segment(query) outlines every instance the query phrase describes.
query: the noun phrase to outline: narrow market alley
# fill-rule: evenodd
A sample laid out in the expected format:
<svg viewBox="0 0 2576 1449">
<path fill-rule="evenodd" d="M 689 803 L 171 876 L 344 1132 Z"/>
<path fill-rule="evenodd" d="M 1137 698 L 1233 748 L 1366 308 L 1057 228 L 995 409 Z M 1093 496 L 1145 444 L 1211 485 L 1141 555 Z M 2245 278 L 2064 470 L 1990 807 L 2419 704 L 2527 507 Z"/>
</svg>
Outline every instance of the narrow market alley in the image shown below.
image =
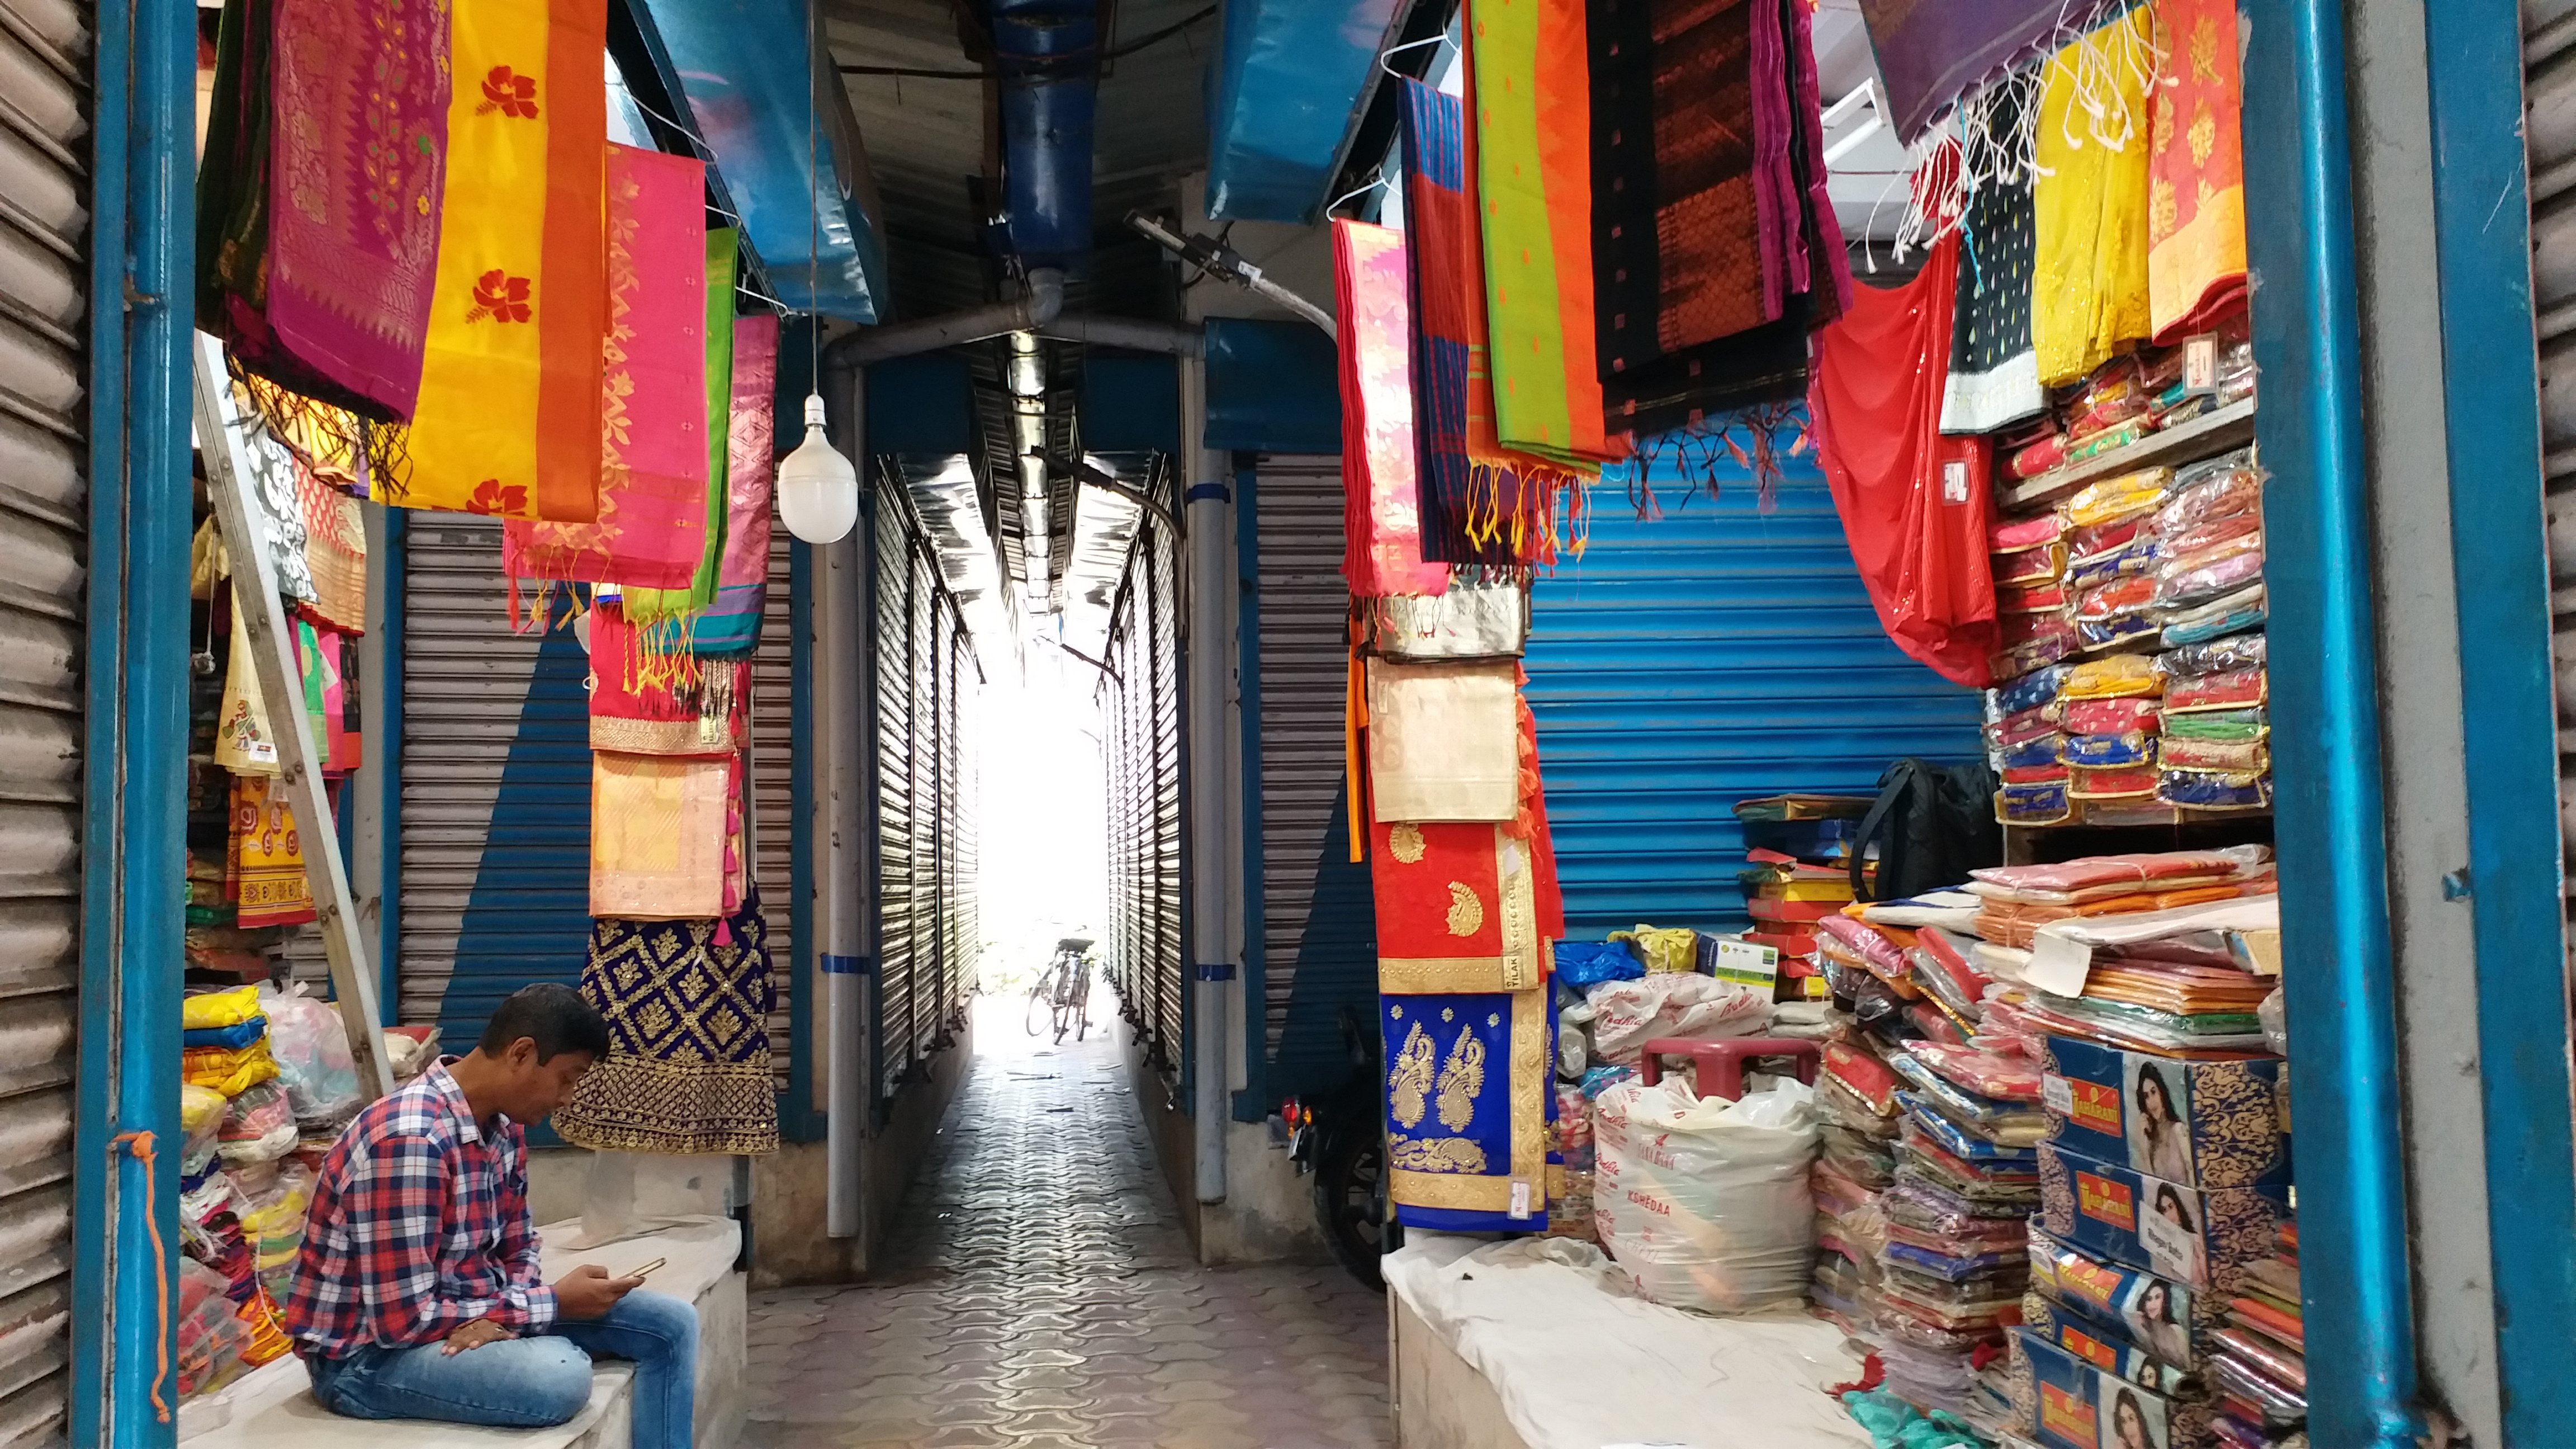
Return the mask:
<svg viewBox="0 0 2576 1449">
<path fill-rule="evenodd" d="M 750 1419 L 744 1449 L 811 1449 L 866 1445 L 1214 1449 L 1332 1449 L 1389 1444 L 1384 1301 L 1331 1265 L 1203 1269 L 1193 1261 L 1170 1188 L 1159 1173 L 1109 1028 L 1114 1002 L 1101 990 L 1087 1039 L 1057 1048 L 1024 1033 L 1017 995 L 977 999 L 977 1060 L 893 1228 L 889 1268 L 869 1286 L 783 1290 L 754 1296 L 750 1318 Z"/>
</svg>

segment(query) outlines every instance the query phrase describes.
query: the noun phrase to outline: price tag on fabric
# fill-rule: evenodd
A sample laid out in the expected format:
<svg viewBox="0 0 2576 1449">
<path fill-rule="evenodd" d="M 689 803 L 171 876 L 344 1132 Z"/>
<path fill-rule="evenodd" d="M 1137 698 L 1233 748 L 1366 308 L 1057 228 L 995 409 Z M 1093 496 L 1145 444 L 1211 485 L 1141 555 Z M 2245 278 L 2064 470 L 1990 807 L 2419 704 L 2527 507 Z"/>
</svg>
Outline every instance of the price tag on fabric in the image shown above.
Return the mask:
<svg viewBox="0 0 2576 1449">
<path fill-rule="evenodd" d="M 1711 971 L 1717 979 L 1768 991 L 1774 988 L 1777 982 L 1779 954 L 1776 948 L 1748 943 L 1738 939 L 1721 937 L 1717 941 Z"/>
<path fill-rule="evenodd" d="M 2072 997 L 2081 995 L 2089 975 L 2090 946 L 2043 930 L 2035 935 L 2030 961 L 2025 968 L 2026 984 L 2059 996 Z"/>
<path fill-rule="evenodd" d="M 2185 395 L 2214 393 L 2217 389 L 2218 339 L 2214 334 L 2204 334 L 2186 338 L 2184 344 L 2183 387 Z"/>
<path fill-rule="evenodd" d="M 1532 1217 L 1530 1184 L 1524 1180 L 1515 1180 L 1511 1186 L 1508 1216 L 1515 1220 L 1525 1220 Z"/>
<path fill-rule="evenodd" d="M 1969 466 L 1965 460 L 1953 459 L 1944 462 L 1942 466 L 1942 497 L 1945 504 L 1964 504 L 1969 501 L 1970 493 Z"/>
<path fill-rule="evenodd" d="M 2068 1078 L 2053 1073 L 2042 1076 L 2042 1099 L 2045 1110 L 2063 1120 L 2074 1117 L 2074 1105 L 2072 1087 Z"/>
</svg>

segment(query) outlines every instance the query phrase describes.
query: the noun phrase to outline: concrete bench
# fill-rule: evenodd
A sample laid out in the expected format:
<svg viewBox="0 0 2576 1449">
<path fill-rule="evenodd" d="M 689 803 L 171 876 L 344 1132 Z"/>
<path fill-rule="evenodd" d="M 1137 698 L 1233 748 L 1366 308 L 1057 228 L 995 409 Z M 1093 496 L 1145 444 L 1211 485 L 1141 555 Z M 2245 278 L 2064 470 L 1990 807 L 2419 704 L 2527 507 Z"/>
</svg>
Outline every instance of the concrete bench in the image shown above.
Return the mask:
<svg viewBox="0 0 2576 1449">
<path fill-rule="evenodd" d="M 191 1449 L 343 1449 L 360 1433 L 371 1449 L 503 1449 L 626 1449 L 631 1441 L 632 1366 L 603 1360 L 595 1368 L 592 1394 L 583 1411 L 564 1424 L 541 1430 L 497 1430 L 412 1421 L 354 1421 L 332 1414 L 313 1398 L 304 1364 L 291 1355 L 257 1369 L 217 1394 L 182 1408 L 180 1438 Z M 596 1263 L 614 1274 L 662 1256 L 669 1261 L 648 1280 L 651 1289 L 694 1302 L 700 1318 L 700 1349 L 696 1380 L 696 1443 L 700 1449 L 728 1449 L 738 1436 L 747 1409 L 741 1395 L 746 1365 L 747 1300 L 745 1275 L 733 1270 L 740 1251 L 739 1227 L 729 1220 L 709 1219 L 658 1230 L 598 1248 L 575 1250 L 558 1245 L 579 1239 L 578 1220 L 541 1228 L 544 1276 L 551 1282 L 577 1266 Z"/>
<path fill-rule="evenodd" d="M 1868 1449 L 1871 1440 L 1824 1388 L 1860 1378 L 1862 1363 L 1845 1348 L 1842 1331 L 1794 1309 L 1732 1319 L 1711 1317 L 1645 1302 L 1593 1247 L 1562 1239 L 1496 1242 L 1409 1230 L 1405 1246 L 1382 1262 L 1387 1280 L 1398 1449 L 1597 1449 L 1604 1445 L 1668 1444 L 1696 1449 Z"/>
</svg>

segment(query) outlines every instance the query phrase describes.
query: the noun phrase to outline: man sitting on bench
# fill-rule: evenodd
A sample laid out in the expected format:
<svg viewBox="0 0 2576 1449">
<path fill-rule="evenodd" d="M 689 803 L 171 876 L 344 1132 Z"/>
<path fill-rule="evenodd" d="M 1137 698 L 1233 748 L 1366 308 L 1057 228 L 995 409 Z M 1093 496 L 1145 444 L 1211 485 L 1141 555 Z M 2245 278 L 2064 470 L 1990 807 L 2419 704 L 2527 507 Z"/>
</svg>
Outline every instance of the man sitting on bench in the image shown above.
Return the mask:
<svg viewBox="0 0 2576 1449">
<path fill-rule="evenodd" d="M 519 990 L 496 1010 L 474 1052 L 442 1061 L 356 1117 L 330 1152 L 315 1183 L 307 1231 L 285 1308 L 287 1330 L 310 1371 L 317 1399 L 335 1413 L 364 1419 L 418 1419 L 511 1428 L 547 1427 L 571 1420 L 590 1400 L 593 1354 L 635 1362 L 634 1449 L 688 1449 L 693 1431 L 697 1318 L 688 1302 L 639 1289 L 640 1277 L 612 1278 L 599 1266 L 580 1267 L 548 1287 L 539 1280 L 539 1245 L 528 1211 L 524 1126 L 544 1121 L 610 1046 L 607 1025 L 573 988 L 545 983 Z"/>
</svg>

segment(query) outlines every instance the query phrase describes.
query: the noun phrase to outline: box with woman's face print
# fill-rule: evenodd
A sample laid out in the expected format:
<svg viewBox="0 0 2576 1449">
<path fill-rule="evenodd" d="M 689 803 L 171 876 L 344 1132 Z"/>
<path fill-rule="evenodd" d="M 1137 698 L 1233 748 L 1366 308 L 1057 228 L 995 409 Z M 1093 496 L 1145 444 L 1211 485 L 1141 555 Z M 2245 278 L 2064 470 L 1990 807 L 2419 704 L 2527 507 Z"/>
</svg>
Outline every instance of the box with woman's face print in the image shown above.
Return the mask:
<svg viewBox="0 0 2576 1449">
<path fill-rule="evenodd" d="M 2126 1051 L 2074 1037 L 2050 1036 L 2044 1061 L 2043 1102 L 2051 1119 L 2051 1139 L 2071 1151 L 2118 1164 L 2163 1181 L 2204 1188 L 2277 1187 L 2292 1181 L 2283 1061 L 2272 1056 L 2218 1061 L 2184 1060 Z"/>
</svg>

